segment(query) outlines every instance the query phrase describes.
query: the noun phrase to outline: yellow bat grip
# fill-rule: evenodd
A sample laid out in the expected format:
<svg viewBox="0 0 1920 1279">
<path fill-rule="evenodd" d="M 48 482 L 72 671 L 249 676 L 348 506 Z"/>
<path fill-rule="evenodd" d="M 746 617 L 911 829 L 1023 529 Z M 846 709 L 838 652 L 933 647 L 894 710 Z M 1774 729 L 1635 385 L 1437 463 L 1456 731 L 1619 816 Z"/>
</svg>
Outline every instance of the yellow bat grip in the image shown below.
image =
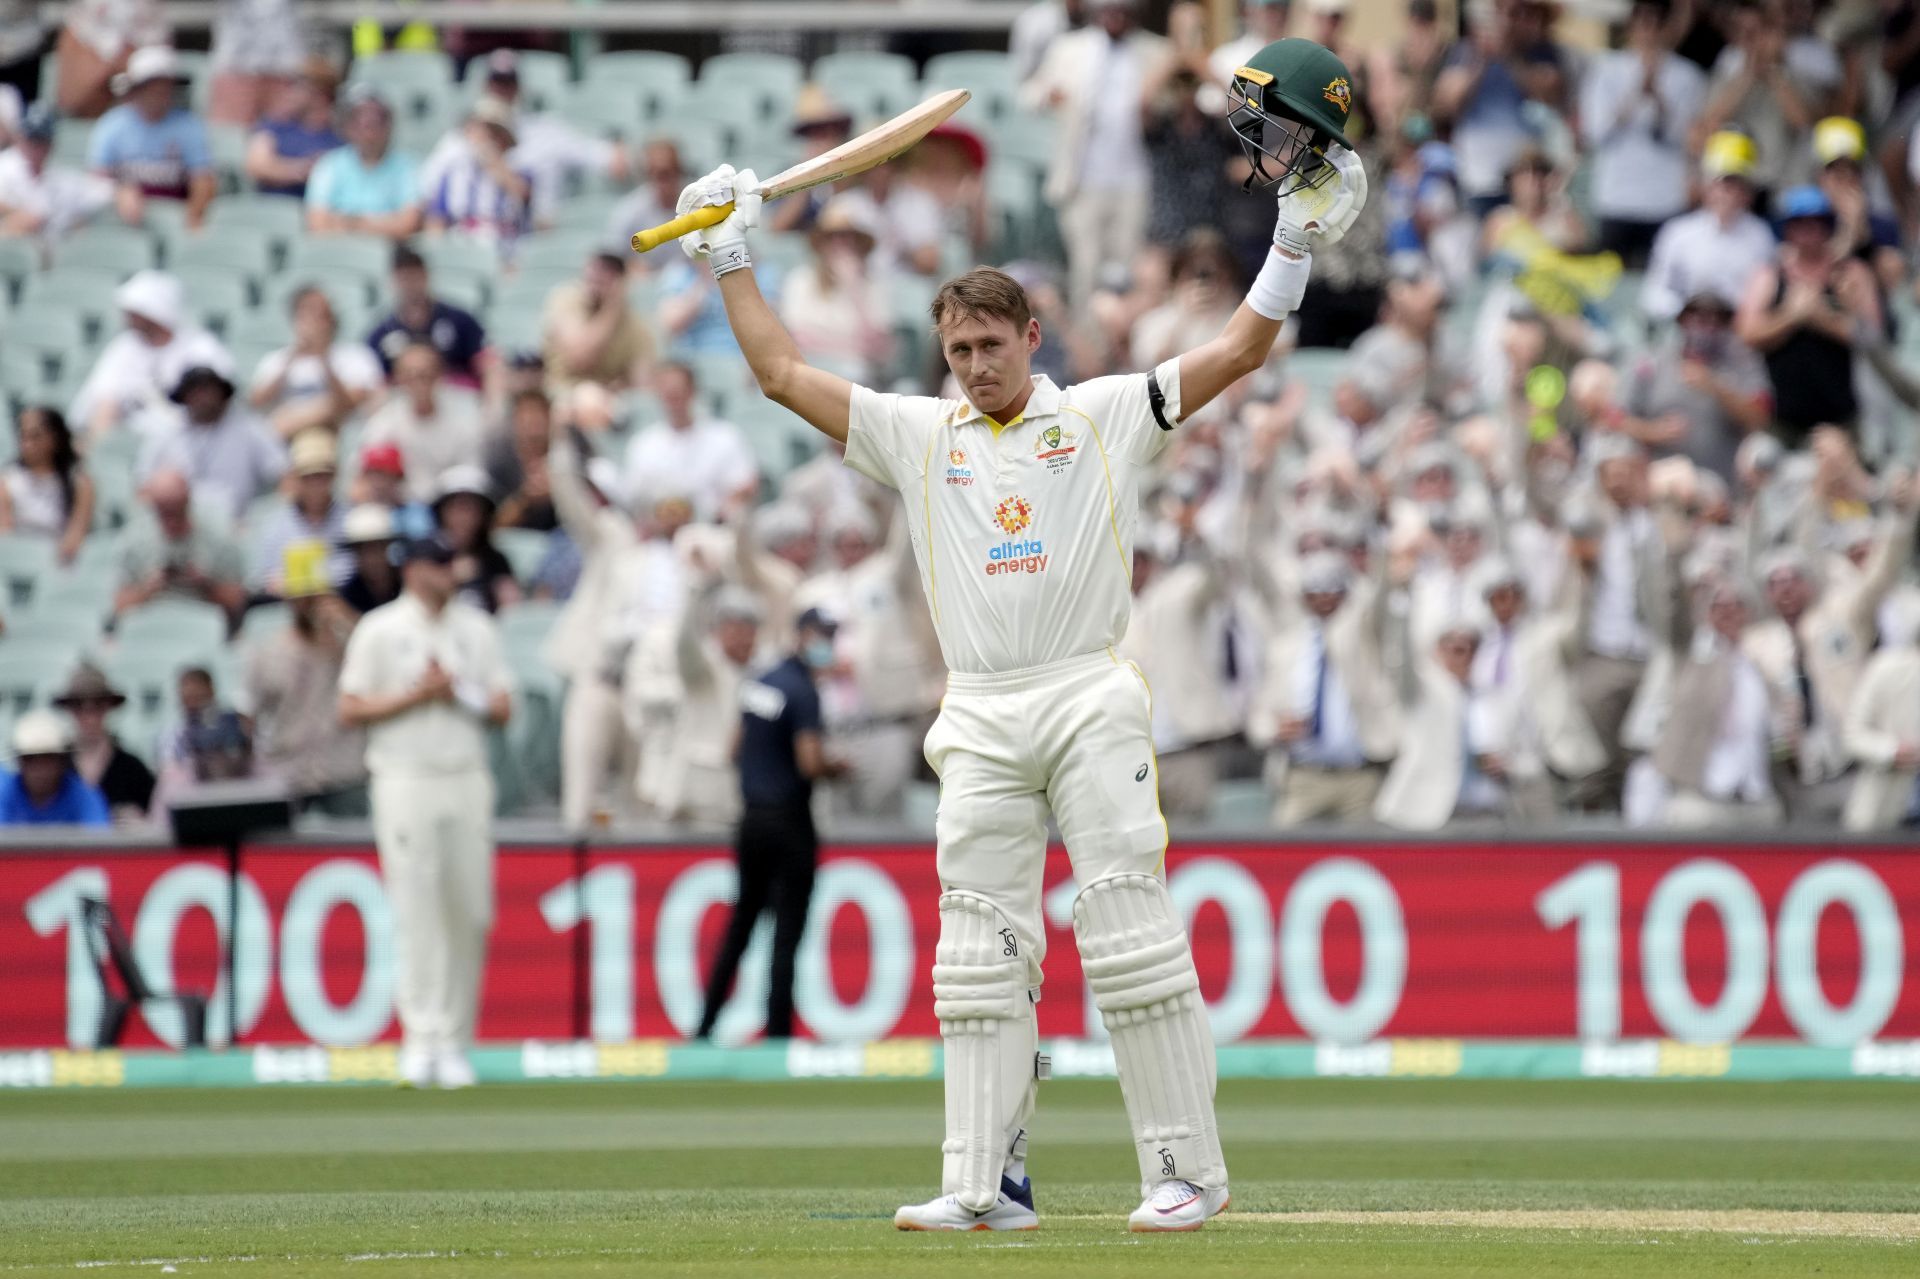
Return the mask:
<svg viewBox="0 0 1920 1279">
<path fill-rule="evenodd" d="M 694 231 L 719 224 L 734 211 L 735 204 L 731 201 L 724 204 L 700 207 L 660 225 L 634 234 L 631 239 L 631 247 L 637 252 L 644 253 Z"/>
</svg>

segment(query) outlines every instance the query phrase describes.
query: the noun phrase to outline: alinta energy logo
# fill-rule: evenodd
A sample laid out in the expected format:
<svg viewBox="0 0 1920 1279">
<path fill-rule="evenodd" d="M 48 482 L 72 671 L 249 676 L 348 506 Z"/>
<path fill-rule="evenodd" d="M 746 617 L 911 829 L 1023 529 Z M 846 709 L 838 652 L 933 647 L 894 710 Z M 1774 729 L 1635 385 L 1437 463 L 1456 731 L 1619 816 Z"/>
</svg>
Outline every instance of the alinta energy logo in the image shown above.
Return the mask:
<svg viewBox="0 0 1920 1279">
<path fill-rule="evenodd" d="M 1021 538 L 1017 536 L 1031 528 L 1034 507 L 1023 497 L 1015 495 L 1002 500 L 995 508 L 993 517 L 997 525 L 1012 539 L 990 548 L 988 561 L 982 570 L 989 576 L 1019 573 L 1039 573 L 1045 571 L 1050 557 L 1041 538 Z"/>
<path fill-rule="evenodd" d="M 948 466 L 945 476 L 945 484 L 966 487 L 974 483 L 974 475 L 968 464 L 967 454 L 961 448 L 952 448 L 947 455 Z"/>
</svg>

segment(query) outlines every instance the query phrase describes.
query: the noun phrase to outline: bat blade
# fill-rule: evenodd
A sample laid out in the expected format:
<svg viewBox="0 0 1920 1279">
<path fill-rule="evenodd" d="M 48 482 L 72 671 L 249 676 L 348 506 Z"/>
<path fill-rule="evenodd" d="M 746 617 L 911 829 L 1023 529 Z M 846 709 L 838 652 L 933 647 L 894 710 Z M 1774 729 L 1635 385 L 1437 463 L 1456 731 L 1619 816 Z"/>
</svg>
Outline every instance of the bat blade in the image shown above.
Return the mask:
<svg viewBox="0 0 1920 1279">
<path fill-rule="evenodd" d="M 791 167 L 762 182 L 760 189 L 763 199 L 769 201 L 864 172 L 881 165 L 910 149 L 971 99 L 967 90 L 950 90 L 939 93 L 882 124 L 817 157 Z M 632 248 L 643 253 L 689 232 L 721 222 L 733 208 L 730 204 L 696 209 L 665 224 L 636 233 L 632 238 Z"/>
</svg>

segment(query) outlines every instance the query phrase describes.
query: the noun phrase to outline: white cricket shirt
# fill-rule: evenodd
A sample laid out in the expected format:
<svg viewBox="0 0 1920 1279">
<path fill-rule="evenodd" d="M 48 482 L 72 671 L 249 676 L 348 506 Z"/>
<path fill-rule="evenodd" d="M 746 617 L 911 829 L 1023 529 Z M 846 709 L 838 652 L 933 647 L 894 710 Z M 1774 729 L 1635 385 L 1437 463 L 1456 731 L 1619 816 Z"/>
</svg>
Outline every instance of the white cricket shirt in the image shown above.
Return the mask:
<svg viewBox="0 0 1920 1279">
<path fill-rule="evenodd" d="M 1040 375 L 1023 413 L 997 431 L 971 402 L 885 394 L 854 387 L 846 464 L 902 494 L 913 546 L 947 668 L 966 674 L 999 673 L 1052 663 L 1117 645 L 1128 626 L 1133 540 L 1142 476 L 1168 442 L 1181 414 L 1178 361 L 1172 358 L 1156 368 L 1166 429 L 1152 413 L 1146 374 L 1108 376 L 1061 389 Z"/>
<path fill-rule="evenodd" d="M 394 601 L 371 611 L 357 624 L 347 645 L 338 684 L 341 692 L 363 697 L 387 696 L 417 687 L 433 660 L 457 683 L 471 681 L 491 692 L 512 690 L 512 676 L 503 657 L 495 624 L 484 612 L 458 601 L 449 602 L 436 617 L 411 592 L 404 592 Z M 488 769 L 487 727 L 471 711 L 449 702 L 436 702 L 414 708 L 368 727 L 366 764 L 375 778 L 435 775 Z"/>
</svg>

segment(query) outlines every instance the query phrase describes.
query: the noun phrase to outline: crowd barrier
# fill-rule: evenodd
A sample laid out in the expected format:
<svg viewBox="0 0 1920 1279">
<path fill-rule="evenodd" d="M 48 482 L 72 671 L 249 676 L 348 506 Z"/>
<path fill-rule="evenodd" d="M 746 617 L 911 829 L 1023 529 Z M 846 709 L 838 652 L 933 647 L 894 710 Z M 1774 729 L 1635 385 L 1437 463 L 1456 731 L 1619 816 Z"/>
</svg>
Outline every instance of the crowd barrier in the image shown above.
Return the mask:
<svg viewBox="0 0 1920 1279">
<path fill-rule="evenodd" d="M 1216 1034 L 1222 1044 L 1302 1041 L 1330 1052 L 1416 1039 L 1710 1045 L 1781 1043 L 1832 1050 L 1920 1038 L 1920 854 L 1901 843 L 1566 842 L 1179 842 L 1167 865 L 1172 894 L 1186 913 Z M 364 843 L 250 843 L 231 853 L 146 847 L 75 846 L 0 849 L 0 1050 L 90 1048 L 98 1022 L 103 987 L 78 919 L 83 899 L 107 900 L 126 926 L 138 964 L 154 986 L 209 993 L 209 1042 L 353 1049 L 396 1039 L 388 907 L 373 853 Z M 698 1019 L 703 973 L 735 886 L 730 852 L 713 844 L 575 846 L 503 845 L 496 864 L 497 903 L 479 1028 L 482 1041 L 622 1044 L 682 1037 Z M 929 846 L 905 844 L 837 845 L 824 852 L 795 994 L 806 1037 L 825 1048 L 938 1036 L 927 973 L 937 933 L 935 868 Z M 1065 853 L 1047 854 L 1044 1036 L 1097 1044 L 1102 1026 L 1082 981 L 1071 933 L 1072 878 Z M 716 1038 L 723 1044 L 749 1040 L 758 1026 L 765 971 L 763 928 Z M 172 1007 L 155 1005 L 129 1022 L 125 1048 L 178 1047 L 183 1029 Z"/>
</svg>

